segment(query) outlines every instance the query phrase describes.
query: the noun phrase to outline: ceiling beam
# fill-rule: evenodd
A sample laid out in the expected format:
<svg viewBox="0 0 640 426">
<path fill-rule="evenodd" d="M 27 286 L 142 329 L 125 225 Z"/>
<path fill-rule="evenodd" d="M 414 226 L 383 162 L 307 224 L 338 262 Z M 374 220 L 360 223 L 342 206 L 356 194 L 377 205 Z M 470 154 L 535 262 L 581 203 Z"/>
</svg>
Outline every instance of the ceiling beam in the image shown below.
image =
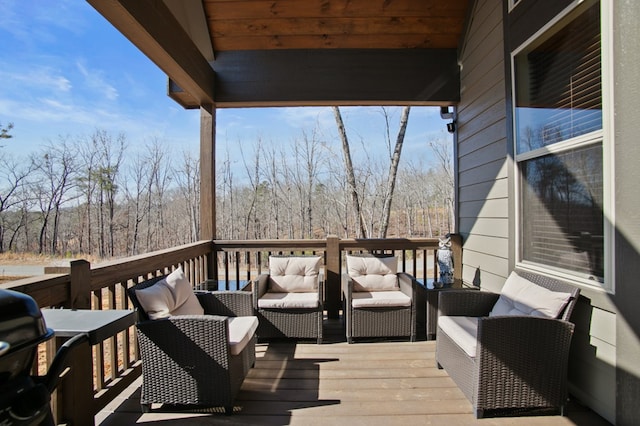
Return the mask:
<svg viewBox="0 0 640 426">
<path fill-rule="evenodd" d="M 162 0 L 86 0 L 91 5 L 159 67 L 174 82 L 193 99 L 201 105 L 214 103 L 215 76 L 213 69 Z"/>
<path fill-rule="evenodd" d="M 457 61 L 457 49 L 302 49 L 298 50 L 279 50 L 219 52 L 213 64 L 216 75 L 216 108 L 296 105 L 300 106 L 315 105 L 456 105 L 460 98 L 460 68 Z"/>
</svg>

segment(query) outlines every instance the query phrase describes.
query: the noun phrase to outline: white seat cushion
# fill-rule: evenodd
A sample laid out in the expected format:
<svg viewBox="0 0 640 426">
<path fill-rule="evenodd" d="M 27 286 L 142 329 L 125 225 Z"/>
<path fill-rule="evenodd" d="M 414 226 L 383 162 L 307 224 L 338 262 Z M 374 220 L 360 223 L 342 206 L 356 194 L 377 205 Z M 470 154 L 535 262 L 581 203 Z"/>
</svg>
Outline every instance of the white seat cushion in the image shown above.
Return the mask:
<svg viewBox="0 0 640 426">
<path fill-rule="evenodd" d="M 372 256 L 371 257 L 346 255 L 347 267 L 347 272 L 353 281 L 353 291 L 382 291 L 399 290 L 397 274 L 397 258 L 393 256 L 380 257 Z"/>
<path fill-rule="evenodd" d="M 520 315 L 553 318 L 557 318 L 569 301 L 571 294 L 564 292 L 555 292 L 534 283 L 520 276 L 516 272 L 512 272 L 505 283 L 499 297 L 489 316 Z"/>
<path fill-rule="evenodd" d="M 438 327 L 450 337 L 469 357 L 476 357 L 478 317 L 452 316 L 442 316 L 438 318 Z"/>
<path fill-rule="evenodd" d="M 319 305 L 319 297 L 317 292 L 313 293 L 288 293 L 266 292 L 258 301 L 258 307 L 265 309 L 280 309 L 317 308 Z"/>
<path fill-rule="evenodd" d="M 228 317 L 229 329 L 229 341 L 230 351 L 232 355 L 237 355 L 241 353 L 256 332 L 259 322 L 257 316 L 243 316 L 239 317 Z"/>
<path fill-rule="evenodd" d="M 312 292 L 317 291 L 318 287 L 319 275 L 321 260 L 321 256 L 301 256 L 297 257 L 293 256 L 269 256 L 269 291 L 279 293 L 290 292 Z"/>
<path fill-rule="evenodd" d="M 179 267 L 164 278 L 149 287 L 135 291 L 138 301 L 150 319 L 155 319 L 166 318 L 175 315 L 203 315 L 204 311 L 193 291 L 193 289 L 189 281 L 186 277 L 181 267 Z"/>
<path fill-rule="evenodd" d="M 352 292 L 352 307 L 355 308 L 378 307 L 406 307 L 411 306 L 411 298 L 402 292 L 400 291 L 375 291 L 371 292 Z"/>
</svg>

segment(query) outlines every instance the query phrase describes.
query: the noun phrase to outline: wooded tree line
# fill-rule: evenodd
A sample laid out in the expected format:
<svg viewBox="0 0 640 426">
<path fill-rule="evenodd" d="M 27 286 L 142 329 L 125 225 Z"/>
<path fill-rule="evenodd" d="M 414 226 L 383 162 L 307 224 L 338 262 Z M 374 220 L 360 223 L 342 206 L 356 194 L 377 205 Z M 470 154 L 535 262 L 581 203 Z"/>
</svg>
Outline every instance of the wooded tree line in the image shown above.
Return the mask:
<svg viewBox="0 0 640 426">
<path fill-rule="evenodd" d="M 424 148 L 436 159 L 433 163 L 425 164 L 410 158 L 401 160 L 400 154 L 410 108 L 403 109 L 395 142 L 392 133 L 391 117 L 387 110 L 381 108 L 386 130 L 385 135 L 387 155 L 375 156 L 366 140 L 357 144 L 348 138 L 339 109 L 335 106 L 334 113 L 341 142 L 341 150 L 323 139 L 318 128 L 303 132 L 293 145 L 282 149 L 258 139 L 252 148 L 252 154 L 245 156 L 243 177 L 247 184 L 237 185 L 238 178 L 228 156 L 218 155 L 219 168 L 217 178 L 217 237 L 221 239 L 320 238 L 333 234 L 343 238 L 434 237 L 454 230 L 453 217 L 454 187 L 451 142 L 444 137 L 424 142 Z M 353 162 L 350 153 L 355 147 L 365 153 L 365 158 L 357 163 Z"/>
<path fill-rule="evenodd" d="M 33 153 L 18 158 L 0 147 L 0 251 L 29 252 L 74 256 L 81 254 L 106 258 L 133 255 L 199 240 L 200 171 L 198 158 L 189 152 L 177 153 L 157 139 L 143 143 L 145 149 L 134 149 L 126 135 L 97 130 L 89 136 L 63 137 L 47 142 Z M 441 235 L 453 229 L 452 216 L 453 188 L 450 147 L 446 140 L 425 141 L 425 149 L 430 149 L 438 161 L 432 167 L 406 160 L 398 162 L 393 200 L 389 204 L 388 225 L 384 232 L 385 203 L 389 200 L 389 162 L 371 157 L 353 164 L 353 186 L 349 184 L 343 155 L 321 138 L 318 129 L 301 131 L 301 136 L 291 143 L 285 152 L 259 139 L 253 144 L 243 143 L 243 168 L 232 167 L 229 154 L 217 149 L 216 189 L 217 239 L 322 238 L 330 234 L 347 237 L 425 237 Z M 359 215 L 353 207 L 354 188 L 360 205 Z M 393 161 L 393 146 L 389 138 L 389 161 Z M 5 127 L 6 144 L 14 142 Z"/>
</svg>

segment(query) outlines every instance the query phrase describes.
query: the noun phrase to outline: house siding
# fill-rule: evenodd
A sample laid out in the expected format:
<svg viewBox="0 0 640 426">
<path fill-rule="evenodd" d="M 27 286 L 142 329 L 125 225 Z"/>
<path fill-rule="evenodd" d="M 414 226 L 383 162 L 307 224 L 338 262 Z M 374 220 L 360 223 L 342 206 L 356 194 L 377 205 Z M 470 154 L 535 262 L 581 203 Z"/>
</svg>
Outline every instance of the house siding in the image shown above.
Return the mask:
<svg viewBox="0 0 640 426">
<path fill-rule="evenodd" d="M 569 0 L 551 2 L 540 0 L 522 0 L 509 12 L 506 0 L 475 0 L 459 57 L 461 68 L 461 96 L 457 111 L 458 132 L 456 137 L 457 227 L 463 238 L 462 276 L 465 283 L 485 290 L 499 291 L 516 261 L 516 207 L 512 141 L 510 53 L 571 4 L 578 4 Z M 614 178 L 616 236 L 614 251 L 615 280 L 612 293 L 579 284 L 582 296 L 572 319 L 576 325 L 570 358 L 569 382 L 572 395 L 614 424 L 636 424 L 640 416 L 640 322 L 640 287 L 637 283 L 640 272 L 640 199 L 637 188 L 640 177 L 640 146 L 637 142 L 640 126 L 637 116 L 640 85 L 637 70 L 640 66 L 640 49 L 635 46 L 640 29 L 640 2 L 618 1 L 613 3 L 613 60 L 602 65 L 611 68 L 614 83 L 613 130 L 605 144 L 605 148 L 613 146 L 613 169 L 608 171 Z"/>
<path fill-rule="evenodd" d="M 457 163 L 458 198 L 458 230 L 464 240 L 462 274 L 463 280 L 487 290 L 499 291 L 509 271 L 509 189 L 508 184 L 509 170 L 508 151 L 506 131 L 507 123 L 505 115 L 506 105 L 503 30 L 503 5 L 501 0 L 479 0 L 474 5 L 463 49 L 460 53 L 461 73 L 461 100 L 458 106 Z"/>
<path fill-rule="evenodd" d="M 638 281 L 640 274 L 640 199 L 638 187 L 640 180 L 640 144 L 637 139 L 640 134 L 640 121 L 638 117 L 640 98 L 640 80 L 638 72 L 640 68 L 640 50 L 638 44 L 640 29 L 640 2 L 631 0 L 621 1 L 616 0 L 613 9 L 612 24 L 615 29 L 613 33 L 613 56 L 612 60 L 614 87 L 614 128 L 615 142 L 614 146 L 615 212 L 616 237 L 615 244 L 615 267 L 616 275 L 614 300 L 617 314 L 615 323 L 617 376 L 616 381 L 616 423 L 620 425 L 638 424 L 640 417 L 640 303 L 640 285 Z"/>
</svg>

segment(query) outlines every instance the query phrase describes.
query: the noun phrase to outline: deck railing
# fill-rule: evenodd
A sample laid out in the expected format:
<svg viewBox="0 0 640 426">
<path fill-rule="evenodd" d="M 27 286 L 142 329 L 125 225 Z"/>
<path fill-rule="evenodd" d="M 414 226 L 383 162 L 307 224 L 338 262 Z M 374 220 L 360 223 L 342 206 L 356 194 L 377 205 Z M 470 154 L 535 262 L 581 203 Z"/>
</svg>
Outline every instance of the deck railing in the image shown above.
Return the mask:
<svg viewBox="0 0 640 426">
<path fill-rule="evenodd" d="M 321 240 L 227 240 L 203 241 L 92 266 L 85 260 L 71 261 L 70 273 L 28 278 L 1 285 L 2 287 L 26 293 L 34 298 L 41 308 L 103 309 L 132 309 L 126 293 L 127 288 L 150 277 L 165 274 L 181 265 L 194 287 L 213 289 L 242 289 L 266 270 L 269 254 L 318 254 L 324 256 L 325 304 L 329 318 L 338 318 L 341 305 L 340 277 L 344 271 L 344 257 L 345 253 L 380 252 L 395 254 L 399 259 L 399 269 L 415 276 L 419 281 L 426 283 L 437 276 L 437 264 L 435 260 L 439 239 L 343 239 L 329 237 Z M 94 404 L 90 407 L 62 404 L 57 399 L 73 398 L 73 395 L 57 395 L 52 402 L 58 422 L 67 421 L 75 424 L 74 419 L 86 419 L 88 414 L 93 417 L 141 374 L 140 360 L 133 330 L 129 329 L 109 338 L 93 347 L 93 377 L 72 377 L 65 379 L 84 381 L 83 386 L 65 386 L 64 389 L 86 389 L 89 381 L 94 390 Z M 61 341 L 57 340 L 42 346 L 36 367 L 42 375 Z M 459 236 L 453 236 L 454 263 L 459 265 L 462 253 Z M 460 268 L 456 268 L 455 275 L 459 278 Z"/>
</svg>

